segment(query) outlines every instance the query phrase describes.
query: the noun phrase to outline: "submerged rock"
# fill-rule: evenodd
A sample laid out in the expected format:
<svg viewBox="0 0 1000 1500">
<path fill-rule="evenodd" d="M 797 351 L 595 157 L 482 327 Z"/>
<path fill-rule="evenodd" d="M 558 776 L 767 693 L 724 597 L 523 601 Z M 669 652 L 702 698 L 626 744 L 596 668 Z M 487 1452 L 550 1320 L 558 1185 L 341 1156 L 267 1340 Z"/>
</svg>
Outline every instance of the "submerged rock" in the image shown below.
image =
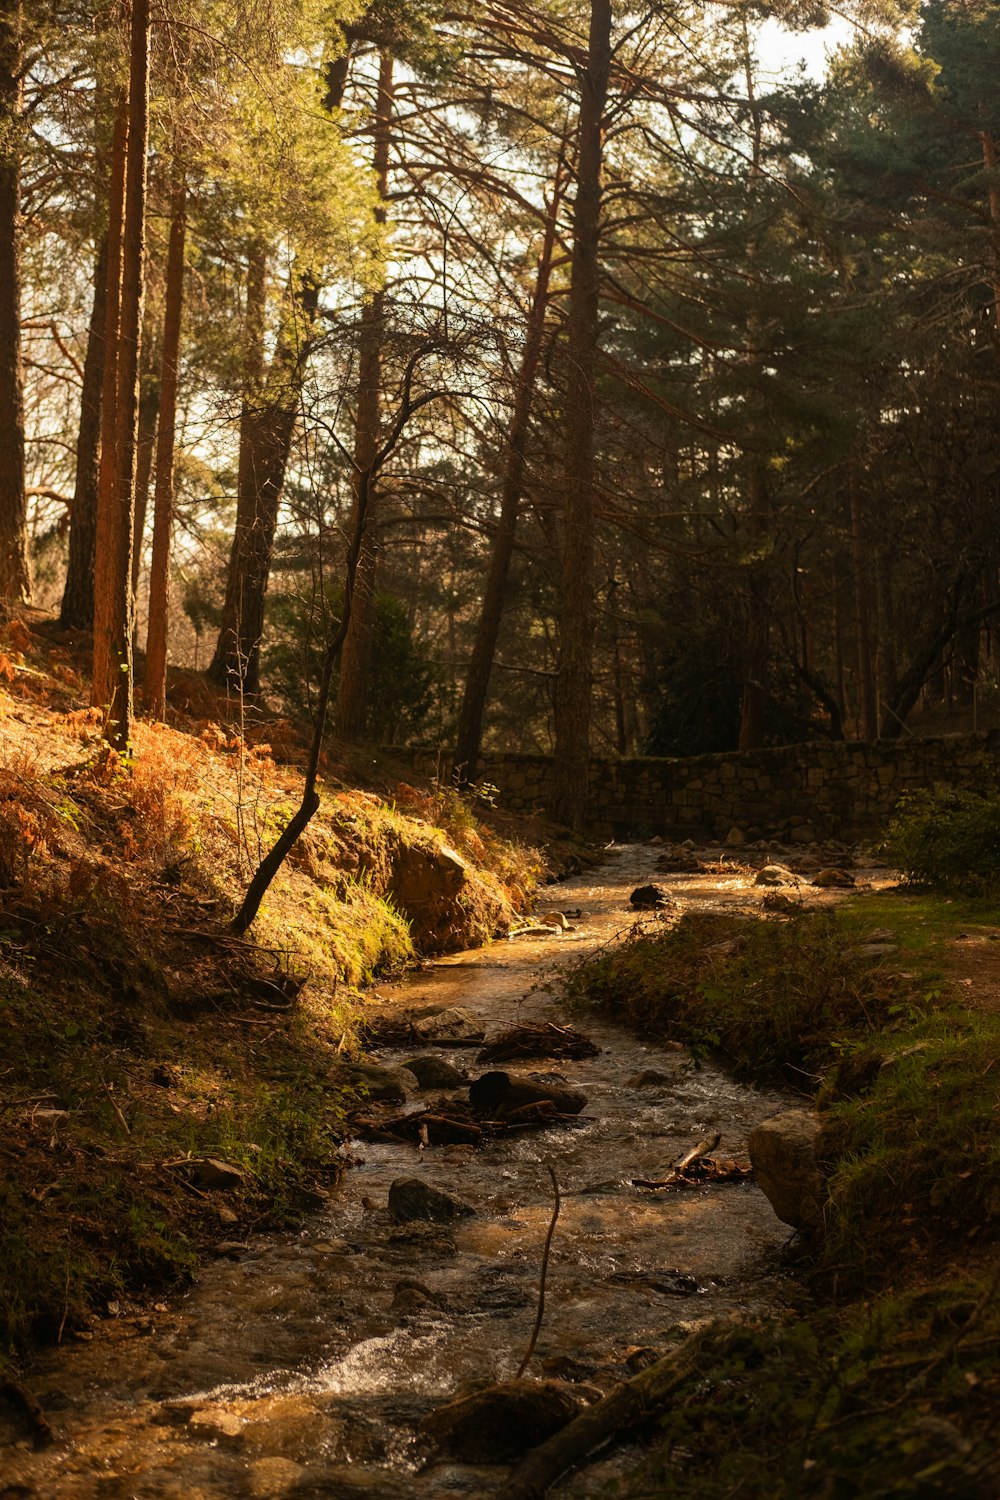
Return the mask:
<svg viewBox="0 0 1000 1500">
<path fill-rule="evenodd" d="M 482 1042 L 485 1038 L 485 1032 L 479 1020 L 470 1012 L 459 1007 L 448 1007 L 434 1013 L 415 1016 L 413 1024 L 415 1032 L 421 1040 L 439 1044 L 462 1045 Z"/>
<path fill-rule="evenodd" d="M 818 1162 L 818 1147 L 821 1131 L 819 1117 L 809 1111 L 791 1109 L 766 1119 L 751 1131 L 748 1144 L 756 1179 L 778 1218 L 802 1231 L 814 1232 L 822 1228 L 822 1210 L 826 1195 L 825 1181 Z"/>
<path fill-rule="evenodd" d="M 389 1186 L 388 1207 L 391 1218 L 398 1223 L 413 1220 L 429 1220 L 435 1222 L 447 1222 L 455 1218 L 474 1215 L 475 1210 L 462 1200 L 417 1178 L 398 1178 Z"/>
<path fill-rule="evenodd" d="M 314 1500 L 371 1500 L 408 1500 L 413 1493 L 412 1483 L 408 1477 L 401 1477 L 389 1470 L 354 1464 L 349 1464 L 308 1471 L 305 1478 L 284 1493 L 291 1497 Z"/>
<path fill-rule="evenodd" d="M 554 1381 L 513 1380 L 492 1385 L 470 1395 L 461 1397 L 438 1409 L 425 1419 L 424 1429 L 444 1452 L 457 1459 L 469 1463 L 496 1464 L 510 1462 L 556 1433 L 578 1414 L 581 1402 L 561 1383 Z"/>
</svg>

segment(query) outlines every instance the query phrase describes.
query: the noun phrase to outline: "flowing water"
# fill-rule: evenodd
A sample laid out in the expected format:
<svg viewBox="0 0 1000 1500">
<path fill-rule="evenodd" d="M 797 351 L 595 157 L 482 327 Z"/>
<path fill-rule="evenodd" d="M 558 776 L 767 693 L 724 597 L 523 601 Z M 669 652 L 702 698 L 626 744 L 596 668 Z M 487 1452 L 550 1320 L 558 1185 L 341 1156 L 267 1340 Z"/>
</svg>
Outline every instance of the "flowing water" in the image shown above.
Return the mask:
<svg viewBox="0 0 1000 1500">
<path fill-rule="evenodd" d="M 631 1178 L 652 1178 L 705 1134 L 721 1133 L 720 1153 L 744 1153 L 749 1128 L 791 1100 L 736 1085 L 723 1072 L 589 1017 L 581 1023 L 602 1051 L 586 1061 L 523 1063 L 521 1071 L 555 1072 L 589 1097 L 581 1121 L 498 1140 L 481 1149 L 358 1143 L 354 1164 L 324 1210 L 295 1237 L 262 1237 L 205 1267 L 188 1293 L 139 1316 L 108 1320 L 88 1340 L 50 1353 L 32 1372 L 31 1383 L 56 1432 L 57 1444 L 36 1454 L 25 1441 L 0 1448 L 0 1496 L 38 1496 L 48 1500 L 213 1500 L 217 1497 L 483 1497 L 497 1494 L 505 1471 L 435 1460 L 419 1426 L 426 1414 L 463 1389 L 514 1376 L 534 1322 L 542 1247 L 552 1210 L 550 1164 L 564 1194 L 550 1261 L 545 1319 L 530 1373 L 561 1376 L 600 1390 L 631 1373 L 631 1356 L 709 1318 L 773 1310 L 783 1298 L 778 1254 L 790 1236 L 753 1183 L 717 1184 L 657 1195 L 634 1188 Z M 759 894 L 744 875 L 653 876 L 657 850 L 623 845 L 597 869 L 547 891 L 541 909 L 579 911 L 569 933 L 511 940 L 442 960 L 383 995 L 399 1006 L 456 1004 L 480 1017 L 488 1035 L 519 1021 L 566 1018 L 549 992 L 532 986 L 545 970 L 593 948 L 632 923 L 627 897 L 633 886 L 655 877 L 683 906 L 758 906 Z M 476 1216 L 414 1234 L 391 1222 L 386 1207 L 389 1184 L 413 1175 L 462 1197 Z M 595 1466 L 555 1493 L 591 1494 L 625 1455 Z M 476 1077 L 475 1052 L 450 1048 L 446 1056 Z M 642 1072 L 660 1074 L 659 1082 L 636 1082 Z"/>
</svg>

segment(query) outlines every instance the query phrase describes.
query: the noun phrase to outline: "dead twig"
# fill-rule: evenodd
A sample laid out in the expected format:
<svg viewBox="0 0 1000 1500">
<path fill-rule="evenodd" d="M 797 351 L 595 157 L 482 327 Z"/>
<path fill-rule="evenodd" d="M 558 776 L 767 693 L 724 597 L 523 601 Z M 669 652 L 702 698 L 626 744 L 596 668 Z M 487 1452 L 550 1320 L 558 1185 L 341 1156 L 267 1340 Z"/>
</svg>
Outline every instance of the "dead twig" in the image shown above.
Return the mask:
<svg viewBox="0 0 1000 1500">
<path fill-rule="evenodd" d="M 105 1081 L 104 1086 L 115 1114 L 122 1128 L 127 1135 L 131 1135 L 131 1129 L 120 1107 L 114 1097 L 111 1085 Z"/>
<path fill-rule="evenodd" d="M 533 1355 L 544 1317 L 546 1285 L 550 1251 L 555 1229 L 561 1206 L 561 1198 L 557 1177 L 551 1164 L 547 1163 L 547 1169 L 552 1183 L 554 1198 L 553 1210 L 544 1245 L 540 1272 L 538 1304 L 535 1322 L 527 1349 L 515 1376 L 518 1380 L 523 1375 Z"/>
</svg>

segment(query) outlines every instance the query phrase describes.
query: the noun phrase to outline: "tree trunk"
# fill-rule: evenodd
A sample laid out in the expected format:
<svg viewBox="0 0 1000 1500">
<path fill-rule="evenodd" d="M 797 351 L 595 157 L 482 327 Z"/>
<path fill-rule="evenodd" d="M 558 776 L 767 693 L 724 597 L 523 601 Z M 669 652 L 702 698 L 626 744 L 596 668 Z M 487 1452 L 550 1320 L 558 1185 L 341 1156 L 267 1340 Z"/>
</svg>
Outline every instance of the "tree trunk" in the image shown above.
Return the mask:
<svg viewBox="0 0 1000 1500">
<path fill-rule="evenodd" d="M 218 685 L 253 695 L 259 691 L 259 667 L 265 603 L 282 489 L 296 423 L 304 371 L 312 345 L 307 333 L 297 338 L 295 309 L 304 313 L 308 328 L 318 305 L 318 287 L 310 282 L 288 297 L 292 305 L 264 383 L 262 376 L 265 261 L 262 247 L 251 258 L 248 284 L 246 381 L 241 430 L 236 521 L 220 633 L 208 676 Z"/>
<path fill-rule="evenodd" d="M 116 554 L 120 528 L 115 525 L 119 466 L 119 434 L 117 424 L 117 405 L 120 329 L 122 309 L 122 266 L 126 168 L 128 133 L 128 93 L 124 87 L 119 94 L 115 112 L 109 173 L 108 206 L 107 273 L 97 503 L 95 519 L 95 543 L 92 704 L 107 707 L 118 671 L 117 643 L 112 644 L 109 623 L 113 618 L 111 599 L 119 566 Z"/>
<path fill-rule="evenodd" d="M 351 743 L 361 739 L 365 733 L 374 630 L 377 559 L 378 492 L 373 482 L 369 488 L 364 529 L 356 567 L 350 620 L 340 659 L 336 706 L 336 720 L 339 737 Z M 357 405 L 352 483 L 353 492 L 352 531 L 359 511 L 359 485 L 361 476 L 369 472 L 378 447 L 381 410 L 381 353 L 385 335 L 385 293 L 379 288 L 364 305 L 361 319 Z M 375 218 L 379 226 L 385 223 L 393 96 L 393 57 L 386 49 L 381 51 L 374 125 L 374 165 L 377 194 Z"/>
<path fill-rule="evenodd" d="M 138 588 L 146 521 L 153 473 L 153 465 L 161 396 L 159 372 L 149 369 L 140 380 L 139 392 L 135 492 L 132 538 L 131 591 L 134 604 Z M 150 352 L 144 345 L 144 355 L 148 361 Z"/>
<path fill-rule="evenodd" d="M 768 681 L 771 655 L 770 636 L 770 580 L 768 560 L 755 555 L 765 546 L 769 527 L 770 510 L 766 471 L 762 460 L 757 454 L 749 454 L 747 534 L 750 540 L 753 557 L 747 566 L 746 631 L 742 700 L 738 747 L 741 752 L 761 748 L 766 741 L 769 696 Z"/>
<path fill-rule="evenodd" d="M 0 602 L 17 605 L 31 602 L 31 585 L 28 555 L 24 423 L 23 376 L 20 327 L 21 215 L 21 157 L 23 125 L 23 18 L 20 0 L 0 0 Z"/>
<path fill-rule="evenodd" d="M 861 712 L 860 733 L 863 740 L 876 740 L 879 732 L 878 708 L 873 661 L 869 599 L 869 581 L 866 564 L 866 552 L 861 503 L 856 467 L 852 462 L 849 476 L 851 531 L 858 679 L 858 697 Z"/>
<path fill-rule="evenodd" d="M 130 30 L 130 56 L 123 228 L 121 246 L 121 273 L 114 411 L 114 472 L 105 486 L 103 454 L 98 516 L 97 562 L 99 570 L 95 585 L 94 670 L 91 702 L 105 709 L 108 742 L 123 752 L 129 747 L 133 696 L 131 559 L 136 470 L 139 358 L 142 320 L 146 171 L 149 107 L 149 0 L 133 0 Z"/>
<path fill-rule="evenodd" d="M 744 449 L 747 492 L 747 531 L 750 559 L 746 569 L 746 635 L 738 749 L 743 752 L 759 748 L 766 744 L 771 656 L 771 582 L 767 543 L 771 527 L 769 487 L 765 459 L 763 455 L 765 404 L 760 382 L 762 363 L 762 333 L 759 305 L 752 301 L 747 323 L 747 360 L 757 379 L 747 394 L 748 441 Z M 753 58 L 746 19 L 743 23 L 744 70 L 752 125 L 752 157 L 748 179 L 748 196 L 752 213 L 758 190 L 762 167 L 762 116 L 757 102 Z M 754 294 L 753 267 L 759 251 L 758 230 L 751 220 L 747 257 L 751 270 L 751 298 Z"/>
<path fill-rule="evenodd" d="M 94 292 L 83 375 L 80 419 L 76 449 L 76 470 L 70 529 L 68 564 L 60 612 L 60 626 L 65 629 L 89 630 L 93 627 L 95 546 L 101 421 L 101 394 L 105 357 L 105 323 L 107 303 L 108 237 L 106 232 L 99 242 L 94 272 Z"/>
<path fill-rule="evenodd" d="M 186 184 L 182 169 L 175 174 L 166 274 L 163 346 L 155 489 L 144 690 L 145 706 L 154 717 L 165 718 L 169 579 L 174 490 L 174 458 L 180 341 L 183 307 L 186 218 Z"/>
<path fill-rule="evenodd" d="M 539 258 L 535 288 L 527 322 L 524 347 L 516 381 L 511 424 L 507 442 L 498 525 L 484 591 L 482 609 L 468 669 L 458 724 L 454 764 L 461 781 L 473 781 L 480 750 L 484 715 L 522 497 L 526 460 L 526 447 L 536 377 L 543 340 L 557 219 L 564 186 L 560 169 L 556 177 Z"/>
<path fill-rule="evenodd" d="M 576 200 L 574 205 L 572 259 L 566 346 L 567 375 L 562 554 L 559 587 L 559 651 L 554 704 L 554 762 L 550 812 L 573 829 L 581 827 L 588 788 L 594 600 L 594 440 L 599 298 L 599 255 L 603 151 L 603 122 L 610 72 L 611 0 L 591 0 L 587 67 L 580 72 L 581 90 Z"/>
</svg>

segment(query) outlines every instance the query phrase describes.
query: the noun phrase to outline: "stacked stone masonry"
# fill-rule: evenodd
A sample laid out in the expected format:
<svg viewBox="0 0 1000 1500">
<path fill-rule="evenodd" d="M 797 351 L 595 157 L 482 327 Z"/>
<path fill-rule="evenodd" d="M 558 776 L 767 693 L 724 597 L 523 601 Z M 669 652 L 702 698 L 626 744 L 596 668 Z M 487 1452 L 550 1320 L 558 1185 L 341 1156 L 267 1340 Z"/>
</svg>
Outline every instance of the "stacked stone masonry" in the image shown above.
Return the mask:
<svg viewBox="0 0 1000 1500">
<path fill-rule="evenodd" d="M 886 825 L 902 795 L 931 786 L 981 786 L 995 780 L 1000 754 L 1000 730 L 971 735 L 898 741 L 813 743 L 758 751 L 669 760 L 649 758 L 592 761 L 586 831 L 594 838 L 724 839 L 735 825 L 751 840 L 762 837 L 808 841 L 814 838 L 856 839 L 870 836 Z M 545 809 L 553 762 L 545 756 L 491 754 L 483 758 L 476 780 L 496 788 L 498 804 L 512 811 L 531 814 Z M 396 768 L 407 763 L 414 778 L 448 775 L 447 760 L 439 751 L 393 751 L 387 754 Z"/>
</svg>

